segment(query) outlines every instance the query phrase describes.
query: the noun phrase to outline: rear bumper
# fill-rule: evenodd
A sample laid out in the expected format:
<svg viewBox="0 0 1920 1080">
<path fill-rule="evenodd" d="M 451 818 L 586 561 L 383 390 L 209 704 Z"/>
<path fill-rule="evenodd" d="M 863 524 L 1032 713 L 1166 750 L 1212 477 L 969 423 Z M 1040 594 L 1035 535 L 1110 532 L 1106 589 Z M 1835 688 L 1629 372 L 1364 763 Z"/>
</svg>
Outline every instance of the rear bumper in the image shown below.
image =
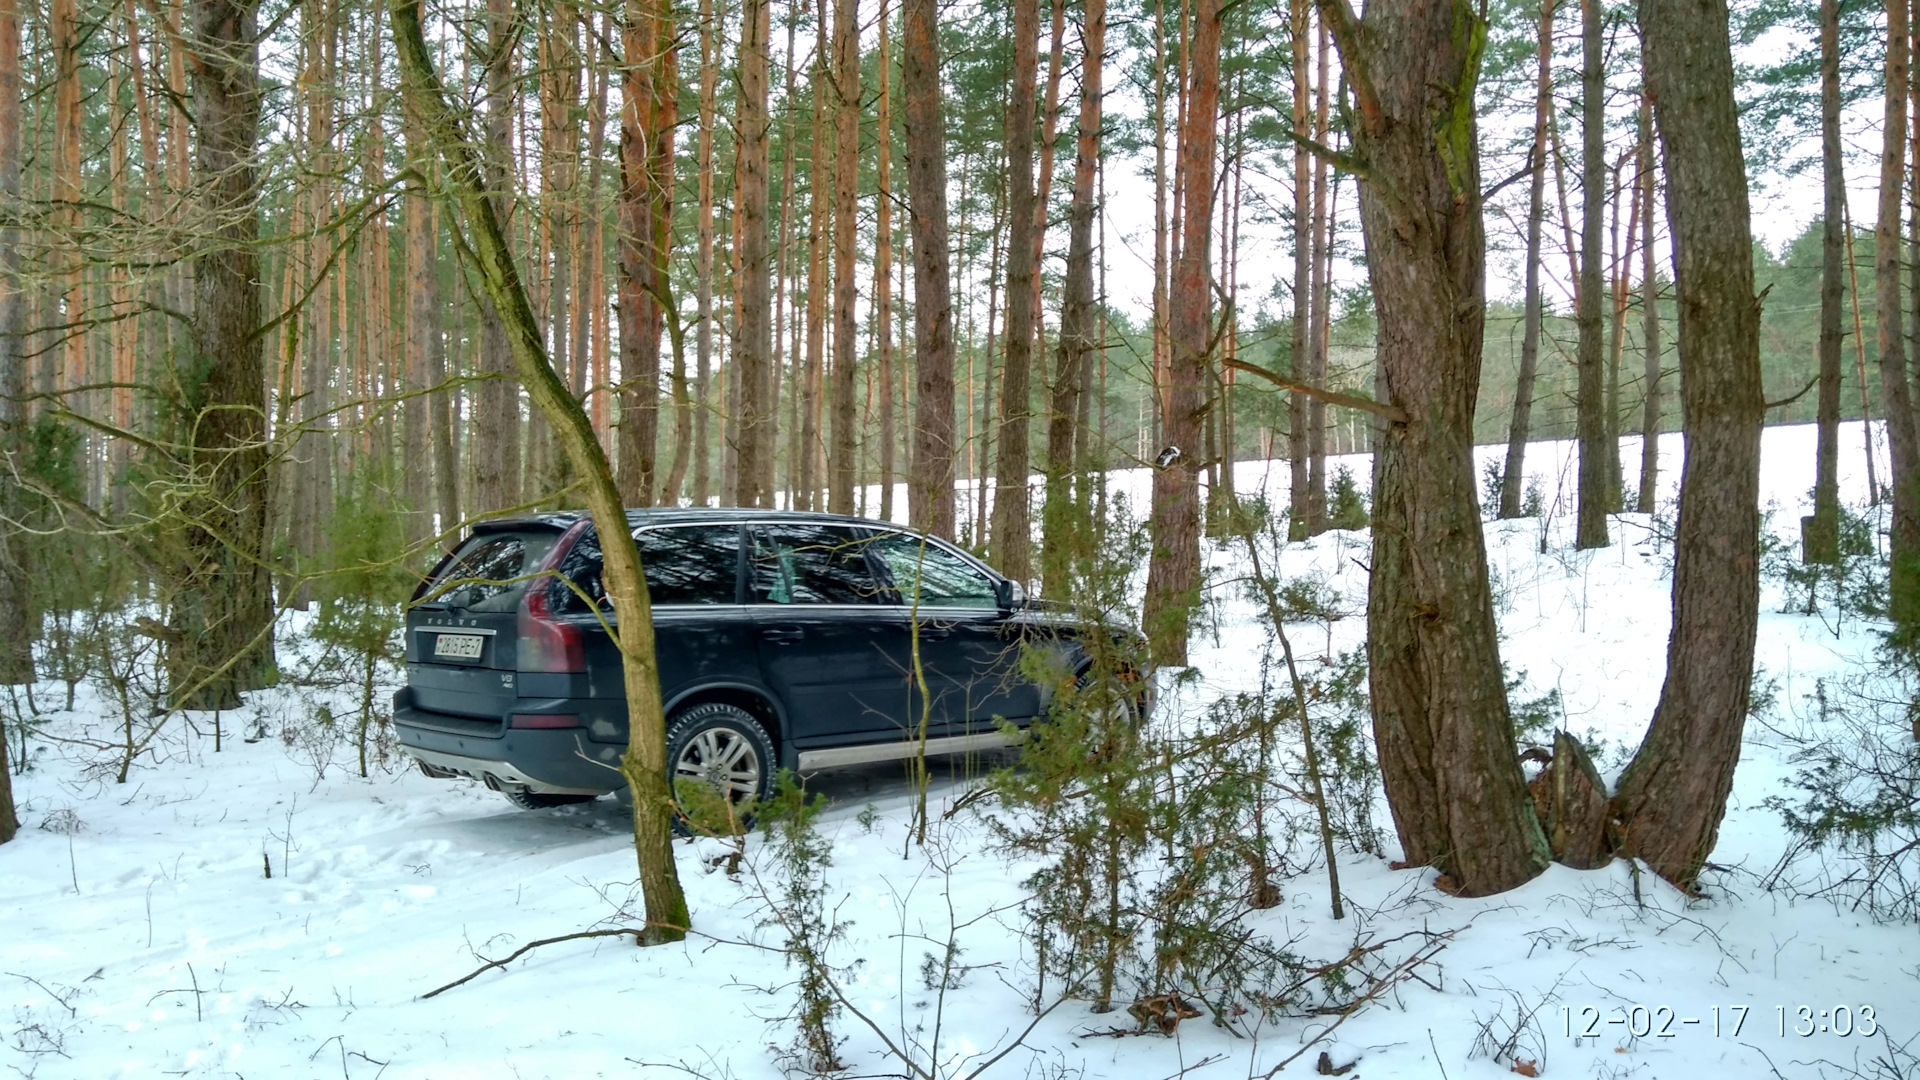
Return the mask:
<svg viewBox="0 0 1920 1080">
<path fill-rule="evenodd" d="M 439 716 L 413 708 L 410 694 L 403 689 L 394 699 L 393 723 L 402 751 L 436 771 L 472 777 L 497 790 L 517 788 L 547 794 L 603 794 L 625 786 L 618 770 L 622 747 L 588 740 L 586 729 L 495 729 L 492 734 L 448 729 Z"/>
</svg>

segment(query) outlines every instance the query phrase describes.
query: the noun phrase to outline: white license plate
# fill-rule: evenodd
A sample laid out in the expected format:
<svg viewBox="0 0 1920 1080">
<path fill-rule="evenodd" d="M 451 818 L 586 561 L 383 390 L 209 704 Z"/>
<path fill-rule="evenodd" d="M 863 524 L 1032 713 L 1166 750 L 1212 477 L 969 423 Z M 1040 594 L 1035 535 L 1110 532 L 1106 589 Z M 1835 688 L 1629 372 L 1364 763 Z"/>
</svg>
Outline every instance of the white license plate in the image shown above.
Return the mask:
<svg viewBox="0 0 1920 1080">
<path fill-rule="evenodd" d="M 472 660 L 478 660 L 482 655 L 484 636 L 449 634 L 437 634 L 433 652 L 435 656 Z"/>
</svg>

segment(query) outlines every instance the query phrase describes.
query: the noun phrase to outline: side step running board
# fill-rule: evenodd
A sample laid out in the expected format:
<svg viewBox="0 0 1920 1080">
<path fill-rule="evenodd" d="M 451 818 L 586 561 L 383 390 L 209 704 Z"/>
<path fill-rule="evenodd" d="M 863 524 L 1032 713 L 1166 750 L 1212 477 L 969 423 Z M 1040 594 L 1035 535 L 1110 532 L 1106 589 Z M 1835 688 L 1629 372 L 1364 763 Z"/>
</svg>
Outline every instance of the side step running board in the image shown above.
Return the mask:
<svg viewBox="0 0 1920 1080">
<path fill-rule="evenodd" d="M 898 741 L 801 751 L 798 756 L 798 770 L 803 773 L 823 769 L 911 758 L 920 752 L 922 744 L 917 738 Z M 1008 747 L 1017 744 L 1022 735 L 1010 736 L 999 731 L 925 740 L 924 748 L 927 756 L 956 754 Z"/>
</svg>

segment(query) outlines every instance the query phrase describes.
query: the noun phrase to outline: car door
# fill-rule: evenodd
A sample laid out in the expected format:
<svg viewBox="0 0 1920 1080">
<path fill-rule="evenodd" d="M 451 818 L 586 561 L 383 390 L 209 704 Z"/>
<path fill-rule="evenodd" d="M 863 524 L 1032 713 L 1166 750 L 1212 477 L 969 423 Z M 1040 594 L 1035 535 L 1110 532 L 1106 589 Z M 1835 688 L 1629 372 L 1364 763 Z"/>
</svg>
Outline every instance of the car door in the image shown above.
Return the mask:
<svg viewBox="0 0 1920 1080">
<path fill-rule="evenodd" d="M 955 735 L 991 730 L 996 717 L 1017 720 L 1033 716 L 1038 708 L 1038 689 L 1019 676 L 1020 636 L 1008 613 L 999 607 L 995 578 L 970 560 L 933 538 L 890 531 L 878 534 L 869 545 L 870 556 L 883 570 L 902 615 L 904 644 L 910 649 L 912 635 L 919 638 L 921 661 L 933 701 L 930 734 Z"/>
<path fill-rule="evenodd" d="M 785 702 L 791 736 L 798 746 L 873 741 L 878 735 L 904 732 L 909 687 L 890 645 L 886 596 L 863 552 L 869 535 L 849 526 L 777 522 L 748 526 L 749 595 L 763 676 Z"/>
</svg>

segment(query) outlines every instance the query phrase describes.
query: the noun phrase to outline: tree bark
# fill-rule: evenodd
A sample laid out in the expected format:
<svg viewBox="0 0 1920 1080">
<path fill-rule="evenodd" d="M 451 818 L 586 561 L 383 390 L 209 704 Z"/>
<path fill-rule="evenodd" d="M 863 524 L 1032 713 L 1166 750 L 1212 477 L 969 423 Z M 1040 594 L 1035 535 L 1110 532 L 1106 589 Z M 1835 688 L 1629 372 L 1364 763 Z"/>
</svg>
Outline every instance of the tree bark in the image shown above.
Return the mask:
<svg viewBox="0 0 1920 1080">
<path fill-rule="evenodd" d="M 815 0 L 818 11 L 813 77 L 812 132 L 810 143 L 809 209 L 807 221 L 807 282 L 805 367 L 798 397 L 800 416 L 794 455 L 798 479 L 790 496 L 790 506 L 806 510 L 821 509 L 820 489 L 825 478 L 818 469 L 823 449 L 822 423 L 826 336 L 832 231 L 833 148 L 830 123 L 831 44 L 827 0 Z"/>
<path fill-rule="evenodd" d="M 715 239 L 714 232 L 714 144 L 721 45 L 720 40 L 725 8 L 716 9 L 715 0 L 699 0 L 699 22 L 701 61 L 699 89 L 697 152 L 696 279 L 698 328 L 696 338 L 692 483 L 692 503 L 696 506 L 707 506 L 711 493 L 710 416 L 710 382 L 713 368 Z"/>
<path fill-rule="evenodd" d="M 857 259 L 855 255 L 860 112 L 860 55 L 857 22 L 858 0 L 836 0 L 834 15 L 835 77 L 833 81 L 836 103 L 833 241 L 835 327 L 832 378 L 831 445 L 829 453 L 827 510 L 848 515 L 854 513 L 854 494 L 858 441 L 856 399 L 857 388 L 856 345 L 858 332 L 855 320 Z"/>
<path fill-rule="evenodd" d="M 1545 869 L 1549 852 L 1519 769 L 1502 675 L 1483 537 L 1476 502 L 1472 433 L 1484 328 L 1484 240 L 1474 95 L 1487 26 L 1467 0 L 1369 6 L 1365 23 L 1356 25 L 1342 0 L 1321 0 L 1358 102 L 1354 152 L 1368 165 L 1359 187 L 1369 277 L 1378 313 L 1378 363 L 1387 403 L 1406 415 L 1377 432 L 1367 647 L 1376 744 L 1397 832 L 1408 863 L 1440 867 L 1462 895 L 1487 895 L 1516 887 Z"/>
<path fill-rule="evenodd" d="M 1581 0 L 1583 61 L 1582 78 L 1582 115 L 1583 149 L 1581 199 L 1582 203 L 1579 290 L 1576 300 L 1577 362 L 1576 426 L 1579 457 L 1577 492 L 1576 549 L 1589 549 L 1609 546 L 1607 509 L 1611 501 L 1605 489 L 1610 475 L 1606 455 L 1618 453 L 1606 440 L 1602 303 L 1604 291 L 1602 276 L 1606 170 L 1604 133 L 1605 101 L 1601 0 Z"/>
<path fill-rule="evenodd" d="M 942 113 L 935 0 L 903 0 L 903 72 L 910 227 L 914 265 L 915 350 L 917 391 L 913 454 L 909 466 L 909 522 L 912 527 L 951 539 L 955 532 L 953 408 L 954 328 L 949 276 L 945 141 Z"/>
<path fill-rule="evenodd" d="M 1642 859 L 1681 890 L 1691 890 L 1717 836 L 1739 754 L 1748 707 L 1758 610 L 1759 452 L 1764 409 L 1759 364 L 1760 305 L 1754 295 L 1750 218 L 1725 0 L 1641 0 L 1639 16 L 1661 150 L 1676 273 L 1681 397 L 1686 440 L 1675 551 L 1672 621 L 1665 684 L 1646 738 L 1621 778 L 1614 801 L 1622 852 Z"/>
<path fill-rule="evenodd" d="M 1103 118 L 1103 67 L 1107 12 L 1105 0 L 1084 0 L 1081 31 L 1082 55 L 1073 186 L 1068 215 L 1068 247 L 1056 375 L 1049 396 L 1046 492 L 1043 508 L 1042 593 L 1062 599 L 1068 584 L 1073 537 L 1078 535 L 1088 499 L 1076 481 L 1080 470 L 1075 451 L 1082 386 L 1098 347 L 1093 267 L 1095 194 Z"/>
<path fill-rule="evenodd" d="M 516 370 L 534 402 L 554 428 L 583 484 L 604 557 L 604 585 L 616 619 L 617 643 L 622 653 L 630 742 L 621 766 L 634 794 L 633 827 L 650 941 L 681 941 L 691 920 L 677 876 L 671 842 L 672 793 L 668 788 L 664 722 L 649 601 L 638 553 L 610 464 L 581 405 L 555 373 L 494 208 L 487 179 L 433 69 L 420 20 L 420 0 L 391 0 L 393 31 L 404 93 L 421 116 L 446 170 L 449 194 L 466 226 L 475 269 L 509 333 Z"/>
<path fill-rule="evenodd" d="M 508 509 L 520 502 L 521 438 L 520 391 L 513 379 L 513 361 L 506 332 L 490 301 L 483 297 L 478 305 L 480 320 L 479 375 L 472 437 L 468 443 L 472 478 L 473 512 L 483 514 Z M 511 150 L 514 98 L 513 48 L 517 18 L 510 0 L 487 0 L 486 34 L 481 65 L 487 81 L 483 152 L 490 190 L 496 193 L 495 215 L 504 222 L 510 218 L 509 165 L 504 156 Z"/>
<path fill-rule="evenodd" d="M 665 327 L 672 231 L 673 136 L 677 115 L 677 55 L 670 7 L 665 0 L 627 0 L 623 22 L 625 72 L 622 117 L 619 253 L 619 288 L 621 379 L 620 485 L 623 497 L 633 506 L 651 506 L 678 493 L 659 492 L 658 431 L 661 336 Z"/>
<path fill-rule="evenodd" d="M 1313 335 L 1314 292 L 1312 286 L 1314 268 L 1311 163 L 1306 145 L 1296 140 L 1293 149 L 1293 243 L 1294 247 L 1289 372 L 1297 380 L 1309 381 L 1308 361 Z M 1289 512 L 1288 540 L 1304 540 L 1310 533 L 1307 397 L 1298 390 L 1288 393 Z M 1290 13 L 1293 103 L 1292 120 L 1294 132 L 1310 134 L 1309 0 L 1291 0 Z"/>
<path fill-rule="evenodd" d="M 1031 577 L 1030 499 L 1028 495 L 1030 412 L 1030 380 L 1034 343 L 1033 280 L 1036 268 L 1032 250 L 1035 231 L 1034 132 L 1037 87 L 1039 0 L 1012 0 L 1012 63 L 1010 95 L 1005 120 L 1010 231 L 1007 249 L 1005 359 L 999 404 L 999 432 L 990 536 L 992 558 L 1006 575 L 1023 583 Z"/>
<path fill-rule="evenodd" d="M 767 0 L 744 0 L 740 44 L 735 180 L 739 214 L 740 292 L 737 336 L 732 349 L 732 367 L 737 370 L 739 392 L 735 412 L 738 417 L 735 504 L 746 507 L 772 506 L 774 411 L 770 398 L 772 338 L 770 280 L 767 239 L 769 172 L 768 54 L 770 26 Z"/>
<path fill-rule="evenodd" d="M 1531 418 L 1542 324 L 1542 293 L 1540 280 L 1545 178 L 1552 109 L 1552 40 L 1556 0 L 1542 0 L 1539 17 L 1534 135 L 1530 153 L 1531 170 L 1526 240 L 1524 327 L 1514 403 L 1501 486 L 1499 518 L 1508 519 L 1520 518 L 1525 485 L 1525 451 L 1531 432 Z"/>
<path fill-rule="evenodd" d="M 878 38 L 876 124 L 876 218 L 874 276 L 874 317 L 880 402 L 879 413 L 879 518 L 889 521 L 893 520 L 896 434 L 894 388 L 895 381 L 892 318 L 892 209 L 891 163 L 893 144 L 891 102 L 891 34 L 889 20 L 889 0 L 881 0 Z"/>
<path fill-rule="evenodd" d="M 0 685 L 31 683 L 35 678 L 32 644 L 36 637 L 24 548 L 16 542 L 13 523 L 21 520 L 21 488 L 14 478 L 15 470 L 24 468 L 26 451 L 25 400 L 27 391 L 22 333 L 25 298 L 21 276 L 21 232 L 18 216 L 10 212 L 0 220 L 0 521 L 8 523 L 0 528 L 0 626 L 15 628 L 0 639 Z M 21 26 L 19 0 L 0 0 L 0 206 L 17 207 L 21 196 L 23 99 L 21 92 Z M 0 751 L 0 813 L 0 843 L 10 837 L 13 808 L 3 749 Z"/>
<path fill-rule="evenodd" d="M 1311 385 L 1324 388 L 1327 380 L 1331 311 L 1332 247 L 1332 203 L 1338 178 L 1331 175 L 1326 159 L 1315 160 L 1310 234 L 1312 251 L 1311 282 L 1312 297 L 1311 334 L 1308 344 L 1306 375 Z M 1317 536 L 1328 528 L 1326 509 L 1326 402 L 1310 395 L 1307 405 L 1307 524 L 1309 533 Z M 1315 139 L 1322 145 L 1331 144 L 1330 105 L 1333 83 L 1330 73 L 1331 45 L 1324 19 L 1317 29 L 1317 47 L 1314 122 Z"/>
<path fill-rule="evenodd" d="M 1883 143 L 1878 211 L 1875 235 L 1874 271 L 1881 389 L 1891 461 L 1889 481 L 1892 505 L 1890 547 L 1890 615 L 1903 632 L 1920 620 L 1920 444 L 1917 437 L 1902 324 L 1900 250 L 1905 147 L 1907 130 L 1908 31 L 1909 19 L 1906 0 L 1888 0 Z"/>
<path fill-rule="evenodd" d="M 1652 97 L 1642 90 L 1640 168 L 1642 189 L 1640 209 L 1642 280 L 1644 388 L 1642 410 L 1642 456 L 1636 512 L 1646 514 L 1654 513 L 1658 479 L 1661 417 L 1661 324 L 1656 256 L 1653 245 L 1654 240 L 1656 183 L 1652 105 Z"/>
<path fill-rule="evenodd" d="M 197 189 L 201 192 L 200 250 L 194 254 L 194 363 L 184 377 L 186 415 L 194 420 L 185 465 L 201 482 L 184 507 L 181 562 L 176 569 L 164 663 L 171 699 L 181 707 L 233 708 L 242 692 L 265 687 L 274 677 L 272 586 L 266 569 L 268 504 L 266 424 L 258 258 L 260 189 L 256 161 L 261 114 L 254 0 L 195 0 L 191 33 Z"/>
<path fill-rule="evenodd" d="M 1218 0 L 1194 0 L 1182 120 L 1178 141 L 1177 179 L 1184 196 L 1182 219 L 1185 224 L 1169 296 L 1170 361 L 1164 439 L 1169 446 L 1180 448 L 1173 461 L 1154 470 L 1150 530 L 1151 551 L 1142 620 L 1156 664 L 1185 666 L 1190 620 L 1200 598 L 1198 474 L 1203 465 L 1200 447 L 1213 354 L 1210 240 L 1214 188 L 1222 16 Z"/>
</svg>

